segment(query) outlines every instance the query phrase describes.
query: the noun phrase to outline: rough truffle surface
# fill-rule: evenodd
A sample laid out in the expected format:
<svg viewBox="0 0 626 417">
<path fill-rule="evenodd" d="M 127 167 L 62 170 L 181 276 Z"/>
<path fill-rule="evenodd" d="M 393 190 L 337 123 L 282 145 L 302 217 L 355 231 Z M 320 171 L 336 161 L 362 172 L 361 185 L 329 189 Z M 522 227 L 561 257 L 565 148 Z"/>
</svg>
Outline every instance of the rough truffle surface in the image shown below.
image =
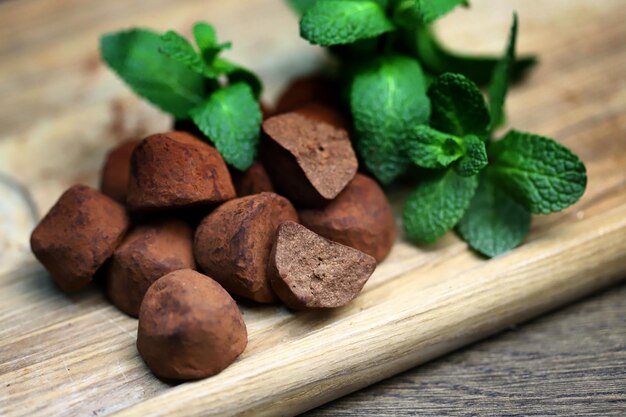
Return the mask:
<svg viewBox="0 0 626 417">
<path fill-rule="evenodd" d="M 376 260 L 365 253 L 329 240 L 320 236 L 301 225 L 290 221 L 280 224 L 277 233 L 277 237 L 270 256 L 269 275 L 272 287 L 281 300 L 292 309 L 334 308 L 344 306 L 357 296 L 376 267 Z"/>
<path fill-rule="evenodd" d="M 201 269 L 216 280 L 230 292 L 260 302 L 271 302 L 275 300 L 275 296 L 271 290 L 267 277 L 267 266 L 277 227 L 282 222 L 288 220 L 297 221 L 298 217 L 294 208 L 288 200 L 274 193 L 262 193 L 229 201 L 219 207 L 205 218 L 197 228 L 194 241 L 194 251 L 197 262 Z"/>
<path fill-rule="evenodd" d="M 75 185 L 66 191 L 36 227 L 31 236 L 31 248 L 35 256 L 49 272 L 60 288 L 67 292 L 77 291 L 89 283 L 95 273 L 112 254 L 123 238 L 129 224 L 125 208 L 110 198 L 87 186 Z"/>
<path fill-rule="evenodd" d="M 310 103 L 315 102 L 333 105 L 341 101 L 339 94 L 340 88 L 330 79 L 321 75 L 313 75 L 295 79 L 283 90 L 278 100 L 276 107 L 275 114 L 285 113 Z"/>
<path fill-rule="evenodd" d="M 121 246 L 116 249 L 110 263 L 107 273 L 107 294 L 114 304 L 121 310 L 132 316 L 137 317 L 142 300 L 150 285 L 159 278 L 175 270 L 195 268 L 192 245 L 193 237 L 193 230 L 185 222 L 175 219 L 160 220 L 137 226 L 126 237 Z"/>
<path fill-rule="evenodd" d="M 238 174 L 234 181 L 238 197 L 256 194 L 263 192 L 274 192 L 274 188 L 270 178 L 267 172 L 261 163 L 256 162 L 245 171 Z"/>
<path fill-rule="evenodd" d="M 131 140 L 122 143 L 110 151 L 107 155 L 101 173 L 100 189 L 102 193 L 108 196 L 122 204 L 125 204 L 126 200 L 128 185 L 130 174 L 131 156 L 133 151 L 139 142 L 138 140 Z"/>
<path fill-rule="evenodd" d="M 131 160 L 131 172 L 128 191 L 127 202 L 131 210 L 150 210 L 215 204 L 234 198 L 235 194 L 234 186 L 224 160 L 216 149 L 185 132 L 168 132 L 147 137 L 134 150 Z"/>
<path fill-rule="evenodd" d="M 391 207 L 382 189 L 373 179 L 358 173 L 339 195 L 322 209 L 316 209 L 300 210 L 299 215 L 301 224 L 318 234 L 329 239 L 357 249 L 372 256 L 379 262 L 385 258 L 391 249 L 396 237 L 396 225 Z"/>
<path fill-rule="evenodd" d="M 261 148 L 261 158 L 274 184 L 278 190 L 298 204 L 305 206 L 317 207 L 336 197 L 356 174 L 358 163 L 346 130 L 337 128 L 332 125 L 295 112 L 291 112 L 270 118 L 263 123 L 264 136 Z"/>
<path fill-rule="evenodd" d="M 244 350 L 247 344 L 247 331 L 241 314 L 235 302 L 219 284 L 210 278 L 194 271 L 186 269 L 172 272 L 156 281 L 148 290 L 141 305 L 138 328 L 137 345 L 140 354 L 153 373 L 162 379 L 188 380 L 202 378 L 217 374 L 230 365 Z"/>
</svg>

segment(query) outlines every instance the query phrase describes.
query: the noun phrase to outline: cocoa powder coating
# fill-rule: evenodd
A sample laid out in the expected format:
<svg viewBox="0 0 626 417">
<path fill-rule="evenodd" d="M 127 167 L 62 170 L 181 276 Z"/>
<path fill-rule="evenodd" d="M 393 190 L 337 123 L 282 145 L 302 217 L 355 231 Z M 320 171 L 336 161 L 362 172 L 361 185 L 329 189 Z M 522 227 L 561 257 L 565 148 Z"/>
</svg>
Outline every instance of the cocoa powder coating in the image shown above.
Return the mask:
<svg viewBox="0 0 626 417">
<path fill-rule="evenodd" d="M 292 111 L 309 118 L 332 125 L 337 128 L 344 129 L 348 131 L 350 127 L 348 120 L 339 110 L 329 105 L 317 102 L 313 102 L 297 108 Z"/>
<path fill-rule="evenodd" d="M 310 207 L 317 207 L 336 197 L 356 174 L 358 163 L 346 130 L 337 128 L 332 125 L 295 112 L 290 112 L 270 118 L 263 123 L 264 135 L 260 151 L 261 159 L 277 189 L 297 204 Z"/>
<path fill-rule="evenodd" d="M 122 204 L 125 204 L 126 200 L 128 185 L 130 174 L 131 157 L 132 153 L 139 141 L 137 140 L 130 140 L 123 143 L 111 150 L 107 155 L 101 171 L 100 189 L 102 193 L 108 196 Z"/>
<path fill-rule="evenodd" d="M 147 137 L 134 150 L 131 160 L 131 174 L 129 184 L 127 202 L 131 210 L 151 210 L 216 204 L 235 197 L 235 192 L 229 172 L 223 159 L 216 149 L 185 132 L 168 132 Z"/>
<path fill-rule="evenodd" d="M 233 176 L 236 190 L 239 197 L 256 194 L 263 192 L 274 192 L 274 188 L 270 178 L 266 170 L 260 162 L 255 162 L 248 169 Z"/>
<path fill-rule="evenodd" d="M 223 286 L 230 292 L 260 302 L 275 302 L 275 296 L 271 290 L 267 277 L 267 265 L 278 224 L 286 220 L 298 221 L 297 213 L 289 201 L 285 198 L 273 193 L 262 193 L 232 200 L 221 205 L 204 219 L 196 230 L 194 242 L 194 254 L 199 267 Z"/>
<path fill-rule="evenodd" d="M 137 226 L 131 231 L 114 253 L 107 272 L 107 293 L 112 302 L 121 310 L 133 317 L 137 317 L 142 300 L 150 285 L 159 278 L 173 271 L 181 269 L 195 269 L 192 246 L 193 236 L 193 229 L 183 221 L 175 219 L 164 219 Z"/>
<path fill-rule="evenodd" d="M 276 240 L 272 249 L 268 271 L 272 287 L 281 300 L 290 308 L 298 310 L 305 309 L 334 308 L 344 306 L 357 296 L 376 267 L 376 259 L 360 251 L 329 240 L 320 236 L 299 224 L 288 221 L 279 226 Z"/>
<path fill-rule="evenodd" d="M 83 185 L 75 185 L 68 189 L 59 199 L 33 231 L 30 240 L 31 248 L 35 256 L 49 272 L 62 291 L 71 292 L 79 290 L 89 283 L 96 272 L 113 253 L 122 240 L 130 222 L 123 206 L 94 189 Z"/>
<path fill-rule="evenodd" d="M 309 103 L 316 102 L 325 104 L 334 105 L 341 102 L 339 94 L 340 89 L 337 84 L 329 78 L 322 75 L 315 75 L 311 76 L 307 76 L 295 79 L 289 83 L 287 87 L 282 91 L 276 105 L 275 114 L 279 114 L 291 111 Z"/>
<path fill-rule="evenodd" d="M 357 174 L 354 178 L 338 196 L 323 208 L 302 210 L 299 214 L 301 224 L 313 231 L 329 239 L 357 249 L 372 256 L 379 262 L 385 258 L 391 249 L 396 237 L 396 227 L 392 210 L 384 192 L 374 180 L 362 174 Z"/>
<path fill-rule="evenodd" d="M 137 341 L 137 348 L 144 361 L 156 376 L 164 379 L 185 380 L 197 379 L 215 375 L 230 365 L 244 350 L 247 344 L 247 330 L 237 305 L 227 292 L 214 280 L 197 272 L 187 269 L 172 272 L 159 279 L 148 289 L 140 308 Z"/>
</svg>

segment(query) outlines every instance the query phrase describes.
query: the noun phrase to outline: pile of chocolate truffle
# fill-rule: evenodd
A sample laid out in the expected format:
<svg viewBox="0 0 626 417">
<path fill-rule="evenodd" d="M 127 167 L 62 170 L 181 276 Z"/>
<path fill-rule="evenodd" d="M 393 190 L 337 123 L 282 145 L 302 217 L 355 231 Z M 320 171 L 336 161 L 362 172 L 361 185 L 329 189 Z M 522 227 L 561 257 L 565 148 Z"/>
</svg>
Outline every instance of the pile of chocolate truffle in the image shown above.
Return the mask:
<svg viewBox="0 0 626 417">
<path fill-rule="evenodd" d="M 387 199 L 375 181 L 357 172 L 358 164 L 349 137 L 347 125 L 341 114 L 328 103 L 329 90 L 316 78 L 294 82 L 279 102 L 277 114 L 264 120 L 258 162 L 245 172 L 230 172 L 217 150 L 187 131 L 176 131 L 152 135 L 142 140 L 124 143 L 109 153 L 102 171 L 101 192 L 80 184 L 67 189 L 31 235 L 31 249 L 61 289 L 68 292 L 80 290 L 96 277 L 105 279 L 107 296 L 120 310 L 139 319 L 137 347 L 146 364 L 159 378 L 179 380 L 197 379 L 216 374 L 232 363 L 246 348 L 247 332 L 241 313 L 231 295 L 264 303 L 282 302 L 292 310 L 337 308 L 346 305 L 359 293 L 377 265 L 387 255 L 396 237 L 394 218 Z"/>
</svg>

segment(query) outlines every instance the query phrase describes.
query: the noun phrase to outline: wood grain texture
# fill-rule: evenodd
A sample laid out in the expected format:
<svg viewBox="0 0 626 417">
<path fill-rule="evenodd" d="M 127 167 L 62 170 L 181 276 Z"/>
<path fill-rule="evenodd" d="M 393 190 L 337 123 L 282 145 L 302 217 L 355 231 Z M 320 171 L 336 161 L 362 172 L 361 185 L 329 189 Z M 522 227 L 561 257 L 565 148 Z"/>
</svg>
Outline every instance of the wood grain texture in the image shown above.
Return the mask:
<svg viewBox="0 0 626 417">
<path fill-rule="evenodd" d="M 486 341 L 472 345 L 462 350 L 325 405 L 308 413 L 302 417 L 347 416 L 390 416 L 573 416 L 622 417 L 626 414 L 626 286 L 622 284 L 559 312 L 508 330 Z"/>
<path fill-rule="evenodd" d="M 486 0 L 473 2 L 473 12 L 458 11 L 441 23 L 444 37 L 454 46 L 480 51 L 501 49 L 513 7 L 518 9 L 522 23 L 519 50 L 539 52 L 543 62 L 522 87 L 511 91 L 509 123 L 517 128 L 553 136 L 574 149 L 588 165 L 589 189 L 577 206 L 556 215 L 536 218 L 525 246 L 490 262 L 473 255 L 452 233 L 433 246 L 418 248 L 405 242 L 401 235 L 388 259 L 377 270 L 363 292 L 350 306 L 333 312 L 293 314 L 278 306 L 241 305 L 251 337 L 248 349 L 236 363 L 217 377 L 171 387 L 154 378 L 138 357 L 135 346 L 136 321 L 113 309 L 96 288 L 71 296 L 62 295 L 26 251 L 32 221 L 24 212 L 29 205 L 0 202 L 0 207 L 24 222 L 11 225 L 14 237 L 1 248 L 3 271 L 0 275 L 0 415 L 178 415 L 287 415 L 301 412 L 426 361 L 623 279 L 626 275 L 626 73 L 624 11 L 620 0 L 596 2 L 553 0 L 538 7 L 531 2 Z M 286 77 L 308 71 L 321 63 L 321 53 L 297 38 L 297 22 L 281 1 L 249 0 L 245 6 L 228 0 L 148 1 L 23 0 L 0 3 L 0 170 L 28 188 L 40 212 L 47 210 L 65 187 L 74 182 L 96 183 L 98 168 L 108 147 L 124 138 L 166 129 L 170 120 L 135 97 L 98 62 L 97 40 L 100 33 L 132 25 L 183 29 L 187 34 L 193 21 L 205 16 L 216 23 L 221 36 L 236 43 L 232 56 L 259 71 L 268 84 L 268 97 L 273 98 Z M 398 207 L 407 190 L 393 189 L 388 194 Z"/>
</svg>

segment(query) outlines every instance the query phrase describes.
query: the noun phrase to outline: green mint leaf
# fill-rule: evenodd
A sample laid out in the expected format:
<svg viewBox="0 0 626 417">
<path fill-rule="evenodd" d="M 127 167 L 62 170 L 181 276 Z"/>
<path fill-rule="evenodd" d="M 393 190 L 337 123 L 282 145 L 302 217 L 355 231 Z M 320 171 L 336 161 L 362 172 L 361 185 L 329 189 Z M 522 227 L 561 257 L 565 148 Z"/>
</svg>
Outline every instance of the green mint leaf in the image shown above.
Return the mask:
<svg viewBox="0 0 626 417">
<path fill-rule="evenodd" d="M 213 68 L 215 72 L 221 75 L 223 74 L 227 75 L 230 83 L 234 84 L 238 82 L 242 82 L 248 84 L 257 98 L 261 95 L 263 87 L 261 80 L 251 71 L 232 62 L 218 57 L 213 64 Z"/>
<path fill-rule="evenodd" d="M 482 254 L 489 257 L 497 256 L 514 248 L 522 242 L 529 230 L 531 219 L 531 213 L 501 189 L 491 180 L 489 175 L 483 174 L 480 179 L 479 187 L 462 219 L 457 226 L 457 232 L 473 249 Z"/>
<path fill-rule="evenodd" d="M 212 66 L 214 61 L 219 54 L 221 52 L 225 49 L 230 49 L 232 43 L 228 42 L 219 44 L 215 30 L 213 26 L 205 22 L 199 22 L 194 25 L 193 30 L 194 38 L 199 49 L 200 49 L 201 55 L 205 63 L 210 67 Z"/>
<path fill-rule="evenodd" d="M 435 169 L 445 168 L 464 155 L 464 147 L 460 139 L 449 134 L 442 133 L 429 127 L 424 125 L 420 125 L 415 128 L 413 134 L 405 144 L 407 154 L 411 161 L 417 165 L 424 168 Z"/>
<path fill-rule="evenodd" d="M 420 183 L 418 187 L 409 197 L 405 204 L 403 217 L 405 230 L 409 239 L 417 243 L 432 243 L 451 229 L 459 222 L 470 203 L 478 185 L 478 176 L 464 177 L 459 176 L 452 170 L 447 170 Z"/>
<path fill-rule="evenodd" d="M 489 106 L 491 117 L 491 130 L 501 125 L 504 120 L 504 107 L 513 65 L 515 61 L 515 53 L 518 24 L 517 14 L 514 13 L 507 46 L 504 54 L 502 58 L 495 67 L 489 89 Z"/>
<path fill-rule="evenodd" d="M 472 176 L 477 174 L 488 165 L 488 159 L 484 141 L 475 135 L 467 135 L 463 140 L 463 146 L 465 150 L 464 155 L 454 166 L 455 171 L 460 175 L 466 177 Z"/>
<path fill-rule="evenodd" d="M 162 42 L 159 34 L 149 30 L 139 29 L 125 31 L 108 34 L 101 38 L 100 47 L 102 58 L 129 86 L 136 93 L 160 108 L 178 118 L 186 118 L 190 110 L 202 103 L 203 97 L 204 81 L 203 77 L 191 70 L 187 66 L 180 63 L 159 52 Z"/>
<path fill-rule="evenodd" d="M 259 137 L 259 133 L 262 117 L 259 105 L 248 85 L 242 83 L 238 83 L 215 91 L 206 102 L 191 112 L 192 119 L 201 131 L 213 142 L 220 153 L 229 164 L 240 170 L 245 170 L 251 165 L 255 157 Z"/>
<path fill-rule="evenodd" d="M 377 1 L 369 0 L 318 0 L 305 12 L 300 21 L 300 33 L 303 38 L 314 44 L 326 46 L 352 43 L 359 40 L 375 37 L 392 30 L 394 25 L 387 19 L 384 10 Z"/>
<path fill-rule="evenodd" d="M 411 28 L 418 24 L 428 24 L 433 22 L 451 11 L 459 5 L 469 6 L 468 0 L 402 0 L 397 3 L 394 12 L 394 21 L 404 27 Z"/>
<path fill-rule="evenodd" d="M 189 41 L 174 31 L 168 31 L 161 37 L 162 43 L 160 49 L 160 51 L 169 57 L 186 66 L 190 69 L 198 74 L 213 78 L 214 76 L 213 72 L 209 69 L 203 60 L 195 50 Z"/>
<path fill-rule="evenodd" d="M 547 214 L 561 210 L 575 203 L 584 193 L 587 181 L 586 168 L 579 158 L 570 150 L 552 139 L 533 134 L 516 131 L 509 131 L 504 138 L 492 144 L 489 151 L 490 161 L 490 168 L 494 173 L 499 184 L 513 197 L 533 213 Z"/>
<path fill-rule="evenodd" d="M 301 15 L 305 13 L 316 1 L 317 0 L 289 0 L 287 1 L 291 8 L 299 15 Z"/>
<path fill-rule="evenodd" d="M 418 62 L 414 59 L 398 55 L 377 58 L 357 71 L 350 86 L 350 104 L 356 135 L 356 149 L 368 169 L 384 184 L 388 184 L 405 171 L 410 165 L 410 160 L 403 150 L 402 144 L 413 134 L 414 127 L 427 121 L 430 113 L 430 105 L 426 95 L 424 77 Z"/>
<path fill-rule="evenodd" d="M 490 116 L 484 99 L 476 84 L 464 76 L 459 74 L 445 73 L 435 79 L 428 89 L 428 95 L 431 101 L 431 126 L 435 129 L 461 137 L 472 134 L 485 138 L 490 122 Z"/>
<path fill-rule="evenodd" d="M 426 71 L 435 74 L 441 74 L 447 72 L 459 73 L 471 79 L 477 84 L 482 86 L 489 83 L 495 68 L 500 59 L 495 57 L 463 54 L 452 52 L 443 47 L 434 35 L 429 27 L 421 26 L 414 32 L 409 32 L 413 38 L 408 41 L 415 45 L 416 52 Z M 538 62 L 534 56 L 526 56 L 516 59 L 511 68 L 511 81 L 516 81 L 520 79 Z"/>
</svg>

